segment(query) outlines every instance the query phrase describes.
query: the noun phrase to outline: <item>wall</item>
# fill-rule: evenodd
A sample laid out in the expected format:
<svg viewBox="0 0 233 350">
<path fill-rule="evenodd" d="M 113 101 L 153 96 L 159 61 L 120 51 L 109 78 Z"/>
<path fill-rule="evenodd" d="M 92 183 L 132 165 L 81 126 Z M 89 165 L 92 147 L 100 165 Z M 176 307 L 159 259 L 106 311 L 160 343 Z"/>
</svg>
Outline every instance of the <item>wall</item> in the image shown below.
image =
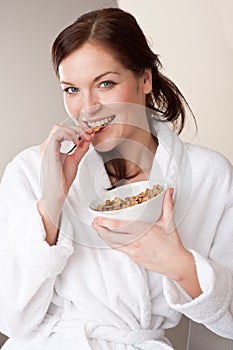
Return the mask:
<svg viewBox="0 0 233 350">
<path fill-rule="evenodd" d="M 164 67 L 164 73 L 173 79 L 186 97 L 192 108 L 199 126 L 198 137 L 194 139 L 194 133 L 185 133 L 185 139 L 218 150 L 233 162 L 233 139 L 232 135 L 233 123 L 232 95 L 233 91 L 233 22 L 232 18 L 233 8 L 233 1 L 229 0 L 175 0 L 144 0 L 118 0 L 119 7 L 128 10 L 135 15 L 145 32 L 154 50 L 159 54 Z"/>
<path fill-rule="evenodd" d="M 61 90 L 52 70 L 50 59 L 50 50 L 53 39 L 64 27 L 73 21 L 82 13 L 99 7 L 116 6 L 116 0 L 87 0 L 83 1 L 71 0 L 19 0 L 0 0 L 0 41 L 1 45 L 0 64 L 0 75 L 1 79 L 0 90 L 0 124 L 1 128 L 0 147 L 1 151 L 0 168 L 0 178 L 8 161 L 20 151 L 29 146 L 39 143 L 46 138 L 53 124 L 62 121 L 67 117 L 63 107 Z"/>
</svg>

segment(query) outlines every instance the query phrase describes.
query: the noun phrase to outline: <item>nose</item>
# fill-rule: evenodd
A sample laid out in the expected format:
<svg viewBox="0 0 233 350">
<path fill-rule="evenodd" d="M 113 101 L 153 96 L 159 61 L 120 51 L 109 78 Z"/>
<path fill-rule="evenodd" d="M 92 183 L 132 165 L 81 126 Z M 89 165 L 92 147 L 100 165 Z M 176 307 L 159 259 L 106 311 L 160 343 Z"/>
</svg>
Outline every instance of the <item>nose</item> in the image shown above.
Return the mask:
<svg viewBox="0 0 233 350">
<path fill-rule="evenodd" d="M 82 105 L 80 113 L 81 115 L 82 120 L 85 121 L 90 120 L 90 118 L 94 116 L 100 109 L 101 108 L 101 104 L 97 98 L 97 97 L 90 93 L 83 93 L 82 100 Z"/>
<path fill-rule="evenodd" d="M 92 117 L 100 110 L 101 106 L 100 102 L 95 104 L 87 108 L 81 110 L 81 114 L 82 118 L 83 121 L 87 121 L 88 120 Z"/>
</svg>

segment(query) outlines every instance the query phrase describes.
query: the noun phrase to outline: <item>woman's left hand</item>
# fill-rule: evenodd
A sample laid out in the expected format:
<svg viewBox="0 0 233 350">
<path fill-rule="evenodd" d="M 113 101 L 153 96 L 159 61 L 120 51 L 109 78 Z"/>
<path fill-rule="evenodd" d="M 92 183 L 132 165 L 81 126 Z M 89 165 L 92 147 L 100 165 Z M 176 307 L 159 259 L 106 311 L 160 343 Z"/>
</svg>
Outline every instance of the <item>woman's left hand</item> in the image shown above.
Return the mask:
<svg viewBox="0 0 233 350">
<path fill-rule="evenodd" d="M 99 217 L 95 218 L 92 225 L 96 230 L 101 238 L 112 248 L 122 252 L 129 256 L 135 263 L 145 268 L 162 274 L 178 282 L 178 283 L 189 279 L 193 272 L 196 275 L 194 259 L 191 253 L 183 246 L 177 230 L 175 224 L 173 212 L 174 206 L 172 195 L 174 190 L 170 187 L 165 194 L 163 204 L 163 209 L 161 217 L 157 222 L 153 224 L 137 221 L 133 222 L 129 222 L 110 219 L 103 217 Z"/>
</svg>

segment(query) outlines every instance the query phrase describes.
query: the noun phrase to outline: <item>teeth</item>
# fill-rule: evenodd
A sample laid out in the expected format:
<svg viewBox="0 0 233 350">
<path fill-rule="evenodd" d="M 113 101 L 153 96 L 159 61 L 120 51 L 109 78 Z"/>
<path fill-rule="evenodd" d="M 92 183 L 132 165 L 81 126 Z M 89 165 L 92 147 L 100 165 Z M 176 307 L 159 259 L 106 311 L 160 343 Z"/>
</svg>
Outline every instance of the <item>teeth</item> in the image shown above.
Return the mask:
<svg viewBox="0 0 233 350">
<path fill-rule="evenodd" d="M 93 128 L 101 126 L 105 126 L 110 123 L 112 122 L 112 121 L 115 117 L 115 115 L 113 115 L 113 116 L 105 118 L 101 120 L 95 121 L 97 122 L 89 122 L 87 123 L 90 128 Z"/>
</svg>

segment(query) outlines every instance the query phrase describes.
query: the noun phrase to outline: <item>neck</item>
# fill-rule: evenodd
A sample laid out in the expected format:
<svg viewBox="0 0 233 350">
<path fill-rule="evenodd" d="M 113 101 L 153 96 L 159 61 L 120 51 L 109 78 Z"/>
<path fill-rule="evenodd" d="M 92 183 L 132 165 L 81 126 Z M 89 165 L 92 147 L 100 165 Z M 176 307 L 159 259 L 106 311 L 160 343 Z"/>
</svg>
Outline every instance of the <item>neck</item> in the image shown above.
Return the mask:
<svg viewBox="0 0 233 350">
<path fill-rule="evenodd" d="M 150 173 L 152 165 L 157 148 L 158 144 L 157 139 L 148 131 L 144 131 L 140 130 L 140 134 L 136 135 L 131 139 L 124 140 L 117 149 L 117 153 L 120 158 L 124 159 L 125 173 L 125 178 L 131 181 L 137 181 L 147 179 L 149 178 Z"/>
</svg>

